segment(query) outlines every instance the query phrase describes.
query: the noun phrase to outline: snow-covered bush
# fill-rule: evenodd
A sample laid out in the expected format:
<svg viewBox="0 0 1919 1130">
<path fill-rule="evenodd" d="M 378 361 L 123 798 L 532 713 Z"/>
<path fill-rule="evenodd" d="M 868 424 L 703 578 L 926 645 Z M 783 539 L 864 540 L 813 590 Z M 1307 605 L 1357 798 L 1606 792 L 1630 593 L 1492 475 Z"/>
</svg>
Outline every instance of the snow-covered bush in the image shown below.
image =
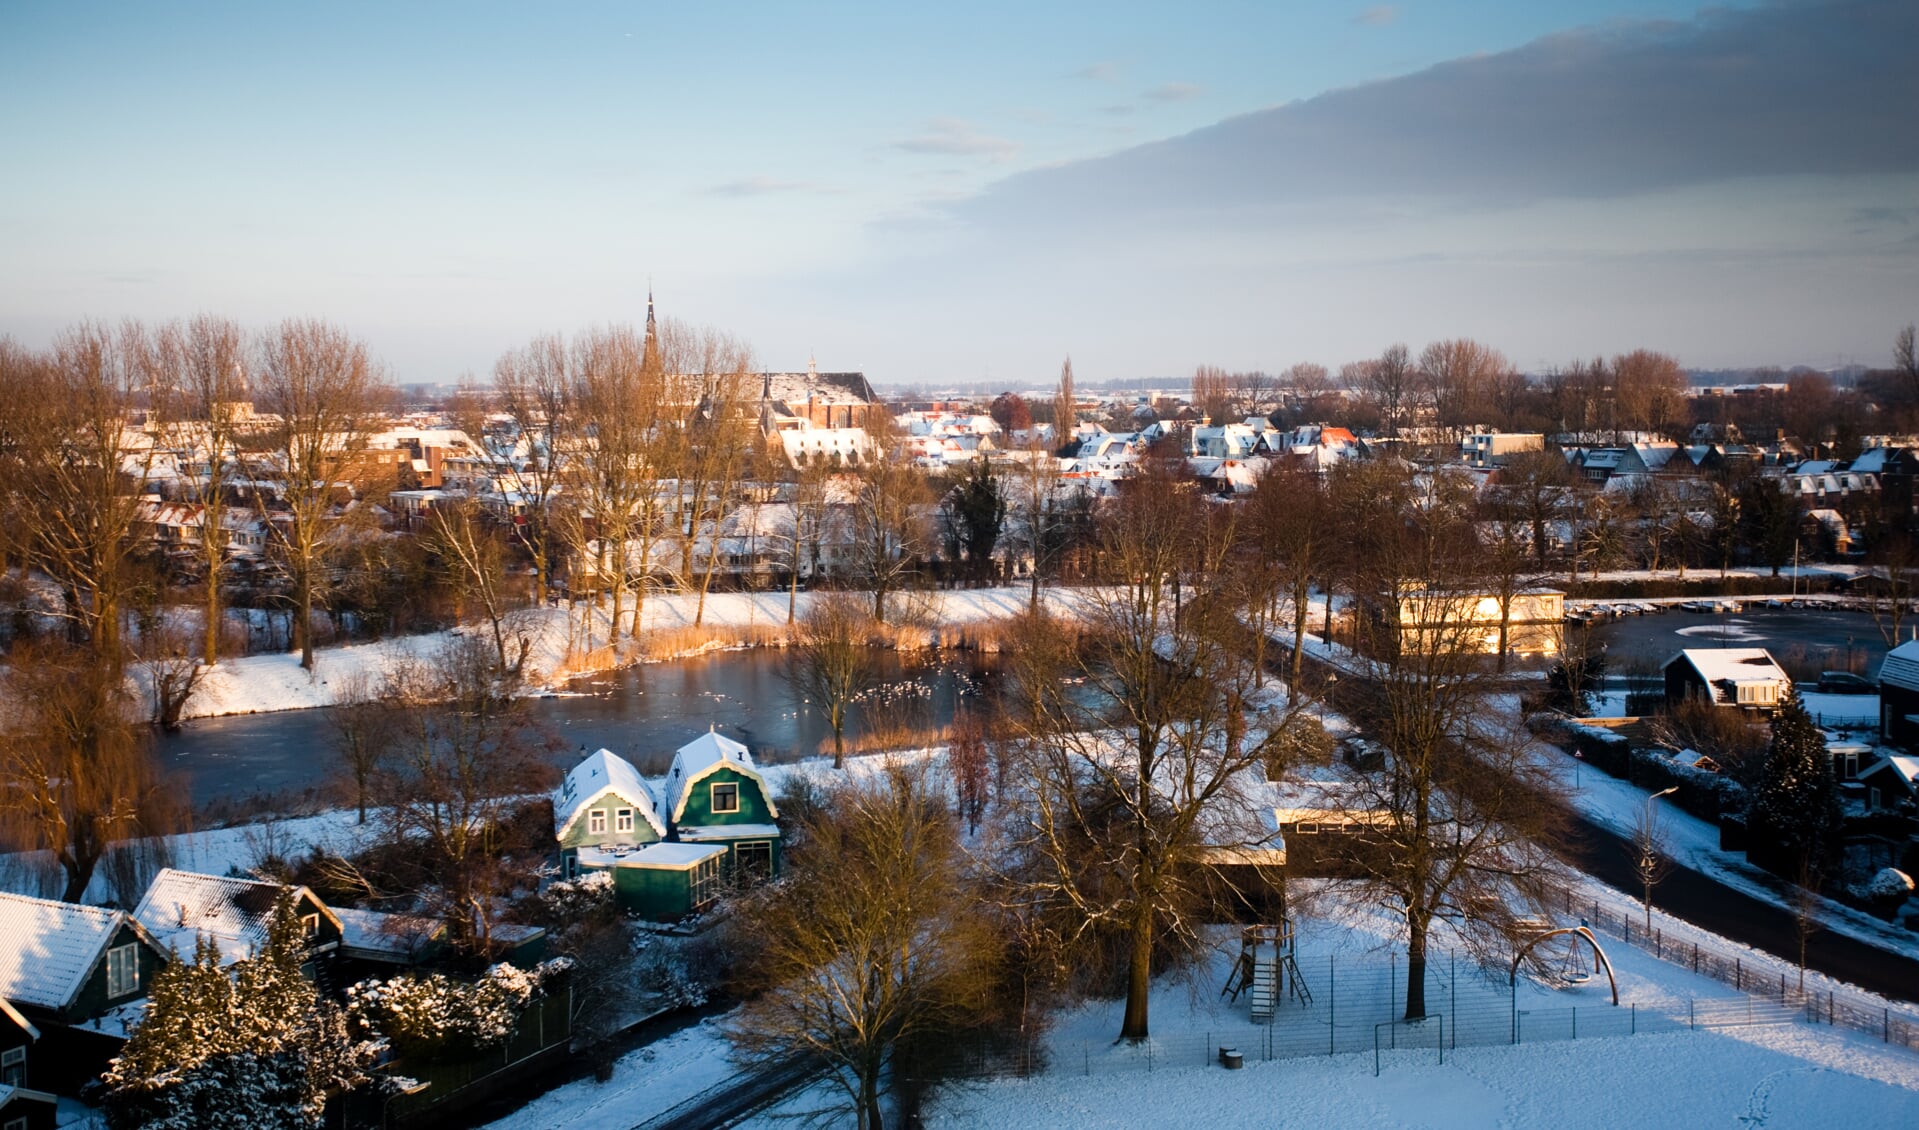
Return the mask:
<svg viewBox="0 0 1919 1130">
<path fill-rule="evenodd" d="M 347 989 L 348 1013 L 358 1031 L 385 1038 L 400 1055 L 432 1058 L 446 1051 L 471 1052 L 495 1046 L 509 1037 L 526 1006 L 541 993 L 546 980 L 571 968 L 571 961 L 559 957 L 530 971 L 506 964 L 493 965 L 478 979 L 469 983 L 440 973 L 361 982 Z"/>
<path fill-rule="evenodd" d="M 1914 880 L 1904 872 L 1892 867 L 1885 867 L 1877 872 L 1872 879 L 1856 888 L 1854 892 L 1883 913 L 1889 913 L 1911 896 L 1914 890 Z"/>
<path fill-rule="evenodd" d="M 551 929 L 561 929 L 610 911 L 614 903 L 614 881 L 611 872 L 593 871 L 574 879 L 552 882 L 538 895 L 540 918 Z"/>
</svg>

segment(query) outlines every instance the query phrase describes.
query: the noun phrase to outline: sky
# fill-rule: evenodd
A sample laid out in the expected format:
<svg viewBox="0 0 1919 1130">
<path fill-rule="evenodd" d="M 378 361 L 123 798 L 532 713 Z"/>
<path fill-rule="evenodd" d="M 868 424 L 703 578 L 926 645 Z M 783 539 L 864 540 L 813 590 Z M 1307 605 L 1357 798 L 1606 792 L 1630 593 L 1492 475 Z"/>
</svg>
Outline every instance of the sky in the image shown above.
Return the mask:
<svg viewBox="0 0 1919 1130">
<path fill-rule="evenodd" d="M 880 385 L 1048 385 L 1069 353 L 1081 382 L 1358 360 L 1392 343 L 1472 335 L 1532 370 L 1641 347 L 1669 350 L 1690 366 L 1886 364 L 1895 332 L 1919 314 L 1919 5 L 1910 0 L 1426 2 L 811 4 L 146 4 L 0 2 L 0 331 L 39 346 L 79 319 L 172 318 L 211 310 L 257 326 L 290 316 L 325 316 L 361 336 L 404 383 L 486 376 L 500 353 L 538 334 L 641 319 L 650 286 L 664 314 L 733 331 L 771 368 L 862 369 Z"/>
</svg>

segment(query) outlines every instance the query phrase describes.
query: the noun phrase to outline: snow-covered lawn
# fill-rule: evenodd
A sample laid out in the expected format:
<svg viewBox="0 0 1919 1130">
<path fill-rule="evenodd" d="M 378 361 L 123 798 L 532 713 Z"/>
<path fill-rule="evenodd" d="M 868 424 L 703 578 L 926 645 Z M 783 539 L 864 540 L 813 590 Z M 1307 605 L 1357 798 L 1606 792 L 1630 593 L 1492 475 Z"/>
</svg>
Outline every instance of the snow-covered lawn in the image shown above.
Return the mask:
<svg viewBox="0 0 1919 1130">
<path fill-rule="evenodd" d="M 1371 1054 L 1249 1063 L 1241 1072 L 1194 1066 L 1126 1076 L 1053 1076 L 958 1088 L 935 1101 L 925 1118 L 928 1127 L 1079 1128 L 1154 1126 L 1364 1128 L 1597 1128 L 1711 1126 L 1742 1127 L 1902 1127 L 1919 1120 L 1919 1081 L 1875 1048 L 1833 1048 L 1827 1033 L 1764 1030 L 1776 1046 L 1716 1033 L 1678 1033 L 1614 1040 L 1458 1049 L 1439 1067 L 1430 1051 L 1390 1052 L 1385 1072 L 1375 1079 Z"/>
<path fill-rule="evenodd" d="M 616 1062 L 612 1079 L 603 1084 L 592 1079 L 578 1080 L 556 1088 L 504 1118 L 487 1125 L 493 1130 L 542 1130 L 562 1126 L 578 1130 L 627 1130 L 728 1078 L 737 1071 L 728 1058 L 729 1045 L 719 1029 L 724 1017 L 711 1018 L 637 1050 Z"/>
</svg>

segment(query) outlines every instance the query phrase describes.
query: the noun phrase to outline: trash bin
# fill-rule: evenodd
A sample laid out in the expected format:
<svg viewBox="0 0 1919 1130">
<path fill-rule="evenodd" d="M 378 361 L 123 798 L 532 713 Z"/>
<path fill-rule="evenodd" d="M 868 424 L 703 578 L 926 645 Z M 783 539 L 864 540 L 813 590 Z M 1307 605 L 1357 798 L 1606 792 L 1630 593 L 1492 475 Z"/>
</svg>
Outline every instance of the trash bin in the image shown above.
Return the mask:
<svg viewBox="0 0 1919 1130">
<path fill-rule="evenodd" d="M 1224 1068 L 1235 1070 L 1243 1068 L 1243 1057 L 1237 1048 L 1229 1047 L 1220 1047 L 1219 1052 L 1219 1061 Z"/>
</svg>

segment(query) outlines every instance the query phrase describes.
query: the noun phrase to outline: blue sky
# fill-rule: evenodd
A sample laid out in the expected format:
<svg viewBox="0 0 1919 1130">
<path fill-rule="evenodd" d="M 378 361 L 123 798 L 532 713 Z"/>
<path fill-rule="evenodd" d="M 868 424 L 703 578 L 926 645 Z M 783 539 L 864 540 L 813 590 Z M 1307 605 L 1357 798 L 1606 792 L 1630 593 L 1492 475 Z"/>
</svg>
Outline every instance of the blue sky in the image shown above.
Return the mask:
<svg viewBox="0 0 1919 1130">
<path fill-rule="evenodd" d="M 1482 3 L 262 5 L 8 3 L 0 10 L 0 330 L 37 344 L 76 318 L 167 317 L 213 309 L 258 324 L 289 314 L 329 316 L 366 337 L 401 380 L 452 380 L 534 333 L 639 317 L 650 278 L 665 312 L 739 332 L 771 367 L 863 368 L 881 383 L 1047 382 L 1067 352 L 1087 377 L 1185 373 L 1198 363 L 1277 369 L 1300 359 L 1336 365 L 1392 343 L 1471 333 L 1532 367 L 1648 345 L 1695 364 L 1881 362 L 1896 328 L 1919 314 L 1919 89 L 1896 45 L 1919 29 L 1911 3 L 1668 4 L 1653 0 Z"/>
</svg>

